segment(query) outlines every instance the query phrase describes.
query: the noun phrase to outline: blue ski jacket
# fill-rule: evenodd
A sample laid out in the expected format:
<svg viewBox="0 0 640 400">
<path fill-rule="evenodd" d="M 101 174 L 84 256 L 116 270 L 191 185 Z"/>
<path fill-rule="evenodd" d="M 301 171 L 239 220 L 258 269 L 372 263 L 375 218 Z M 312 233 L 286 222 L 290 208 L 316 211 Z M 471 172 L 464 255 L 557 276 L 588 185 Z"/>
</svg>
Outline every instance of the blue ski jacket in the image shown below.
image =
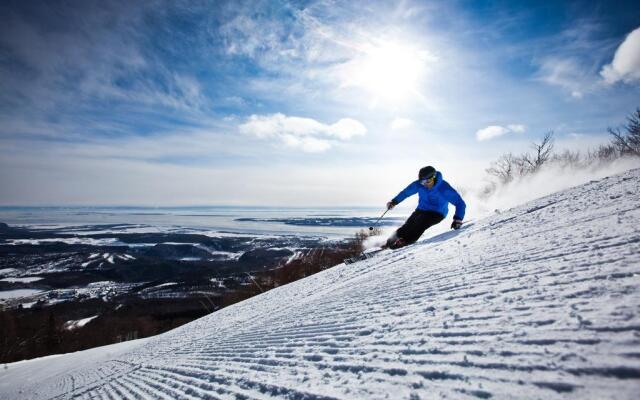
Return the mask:
<svg viewBox="0 0 640 400">
<path fill-rule="evenodd" d="M 428 189 L 417 180 L 411 183 L 394 198 L 392 200 L 393 204 L 398 204 L 408 197 L 418 193 L 419 197 L 418 210 L 431 211 L 437 212 L 446 217 L 448 213 L 448 203 L 454 204 L 456 210 L 453 219 L 463 220 L 465 214 L 466 204 L 456 190 L 451 187 L 442 177 L 442 173 L 436 172 L 436 182 L 432 189 Z"/>
</svg>

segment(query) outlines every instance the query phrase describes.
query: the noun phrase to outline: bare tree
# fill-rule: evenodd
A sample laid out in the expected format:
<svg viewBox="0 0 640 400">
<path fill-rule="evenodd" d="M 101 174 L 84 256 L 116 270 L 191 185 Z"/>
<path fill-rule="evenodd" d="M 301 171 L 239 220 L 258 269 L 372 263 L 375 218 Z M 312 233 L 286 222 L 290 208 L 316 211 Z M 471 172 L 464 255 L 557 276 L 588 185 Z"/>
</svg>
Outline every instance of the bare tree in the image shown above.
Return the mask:
<svg viewBox="0 0 640 400">
<path fill-rule="evenodd" d="M 563 152 L 559 154 L 553 155 L 550 161 L 560 163 L 566 166 L 579 166 L 583 159 L 582 154 L 578 151 L 572 151 L 567 149 Z"/>
<path fill-rule="evenodd" d="M 627 123 L 623 128 L 623 132 L 619 128 L 613 129 L 608 127 L 608 131 L 613 137 L 613 143 L 614 145 L 622 155 L 628 154 L 631 155 L 640 156 L 640 108 L 637 108 L 634 113 L 627 117 Z"/>
<path fill-rule="evenodd" d="M 586 157 L 586 162 L 595 162 L 600 161 L 609 162 L 620 157 L 620 153 L 617 147 L 613 144 L 603 144 L 598 147 L 594 150 L 589 150 Z"/>
<path fill-rule="evenodd" d="M 640 106 L 627 119 L 626 124 L 620 128 L 613 129 L 609 127 L 608 131 L 613 137 L 610 143 L 601 145 L 584 153 L 578 151 L 566 150 L 560 154 L 554 154 L 554 131 L 547 132 L 540 142 L 534 142 L 532 146 L 533 152 L 524 153 L 520 155 L 515 155 L 511 153 L 503 154 L 486 169 L 487 174 L 498 179 L 490 180 L 482 189 L 481 196 L 487 197 L 494 193 L 499 185 L 505 185 L 516 179 L 537 173 L 543 165 L 548 163 L 575 168 L 589 167 L 601 163 L 609 163 L 623 156 L 640 156 Z"/>
<path fill-rule="evenodd" d="M 513 180 L 516 169 L 516 163 L 515 158 L 512 153 L 502 155 L 498 160 L 492 162 L 491 167 L 486 169 L 486 172 L 490 175 L 495 176 L 501 183 L 505 184 L 510 182 Z"/>
<path fill-rule="evenodd" d="M 514 157 L 514 165 L 517 177 L 522 177 L 532 172 L 532 170 L 529 163 L 531 158 L 530 154 L 524 153 L 517 157 Z"/>
<path fill-rule="evenodd" d="M 523 155 L 523 161 L 527 164 L 529 173 L 535 172 L 544 164 L 551 158 L 553 149 L 553 131 L 549 131 L 551 132 L 546 133 L 540 143 L 533 143 L 534 155 L 528 154 Z"/>
</svg>

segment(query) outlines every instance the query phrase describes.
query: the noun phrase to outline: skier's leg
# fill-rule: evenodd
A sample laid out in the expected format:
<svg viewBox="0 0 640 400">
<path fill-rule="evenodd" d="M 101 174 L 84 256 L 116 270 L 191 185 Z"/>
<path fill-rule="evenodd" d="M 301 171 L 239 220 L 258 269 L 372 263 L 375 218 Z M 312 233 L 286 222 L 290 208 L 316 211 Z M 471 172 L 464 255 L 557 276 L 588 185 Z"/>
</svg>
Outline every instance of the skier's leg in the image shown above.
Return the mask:
<svg viewBox="0 0 640 400">
<path fill-rule="evenodd" d="M 395 234 L 389 238 L 384 246 L 382 246 L 383 250 L 388 248 L 392 249 L 396 249 L 405 245 L 406 245 L 406 241 L 402 238 L 399 237 Z"/>
<path fill-rule="evenodd" d="M 381 247 L 386 248 L 387 248 L 391 246 L 392 243 L 396 240 L 397 236 L 397 231 L 395 231 L 387 240 L 383 246 Z"/>
<path fill-rule="evenodd" d="M 436 212 L 428 211 L 416 210 L 421 212 L 419 214 L 416 218 L 415 221 L 407 231 L 405 237 L 407 244 L 411 244 L 416 242 L 428 228 L 440 222 L 444 219 L 444 216 Z"/>
<path fill-rule="evenodd" d="M 385 245 L 382 246 L 382 248 L 395 248 L 395 245 L 398 240 L 399 240 L 398 231 L 396 230 L 387 240 L 385 244 Z"/>
<path fill-rule="evenodd" d="M 418 221 L 420 213 L 420 210 L 415 210 L 411 215 L 400 228 L 397 229 L 391 237 L 387 240 L 386 247 L 394 249 L 404 246 L 408 243 L 408 238 L 412 238 L 412 233 L 415 228 L 414 227 Z"/>
</svg>

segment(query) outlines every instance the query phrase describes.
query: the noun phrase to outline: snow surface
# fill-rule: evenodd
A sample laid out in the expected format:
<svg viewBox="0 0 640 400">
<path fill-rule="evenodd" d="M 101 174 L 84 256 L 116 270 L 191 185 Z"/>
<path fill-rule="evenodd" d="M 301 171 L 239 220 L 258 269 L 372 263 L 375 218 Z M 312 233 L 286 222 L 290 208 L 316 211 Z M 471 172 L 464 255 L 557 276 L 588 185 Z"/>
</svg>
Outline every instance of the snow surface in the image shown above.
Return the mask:
<svg viewBox="0 0 640 400">
<path fill-rule="evenodd" d="M 146 289 L 155 289 L 164 287 L 173 286 L 179 284 L 176 282 L 168 282 L 166 283 L 165 283 L 148 288 Z"/>
<path fill-rule="evenodd" d="M 43 279 L 45 278 L 39 277 L 25 277 L 21 278 L 8 278 L 0 279 L 0 282 L 19 283 L 29 283 L 38 281 Z"/>
<path fill-rule="evenodd" d="M 98 315 L 97 315 L 89 317 L 78 320 L 71 320 L 64 323 L 63 328 L 67 330 L 71 330 L 83 327 L 88 323 L 94 319 L 98 317 Z"/>
<path fill-rule="evenodd" d="M 127 244 L 121 242 L 115 238 L 94 239 L 92 238 L 51 238 L 47 239 L 7 239 L 7 245 L 39 245 L 45 243 L 63 243 L 71 245 L 80 245 L 103 246 L 126 246 Z"/>
<path fill-rule="evenodd" d="M 61 356 L 11 364 L 0 370 L 0 398 L 133 398 L 310 399 L 553 398 L 636 399 L 640 386 L 640 169 L 557 193 L 476 222 L 459 231 L 444 233 L 403 249 L 381 252 L 375 257 L 349 265 L 341 265 L 226 308 L 164 334 L 132 344 L 128 343 Z"/>
<path fill-rule="evenodd" d="M 24 309 L 30 308 L 38 302 L 34 301 L 32 302 L 21 303 L 22 308 L 26 308 Z"/>
<path fill-rule="evenodd" d="M 0 300 L 5 299 L 16 299 L 24 297 L 32 296 L 42 292 L 41 290 L 33 289 L 16 289 L 10 290 L 0 291 Z"/>
<path fill-rule="evenodd" d="M 15 272 L 16 272 L 20 271 L 14 268 L 3 268 L 5 269 L 0 269 L 0 274 L 3 275 L 7 274 L 11 274 Z"/>
</svg>

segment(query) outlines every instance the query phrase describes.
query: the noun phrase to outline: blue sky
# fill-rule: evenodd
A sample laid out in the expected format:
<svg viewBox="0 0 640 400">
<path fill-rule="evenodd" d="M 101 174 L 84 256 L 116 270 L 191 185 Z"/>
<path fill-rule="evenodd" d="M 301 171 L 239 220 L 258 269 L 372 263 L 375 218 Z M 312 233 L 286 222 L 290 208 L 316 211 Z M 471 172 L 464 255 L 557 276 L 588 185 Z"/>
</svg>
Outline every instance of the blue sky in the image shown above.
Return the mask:
<svg viewBox="0 0 640 400">
<path fill-rule="evenodd" d="M 304 1 L 298 2 L 276 1 L 152 1 L 135 3 L 123 1 L 4 1 L 0 6 L 0 167 L 0 205 L 173 205 L 218 204 L 305 206 L 384 205 L 426 165 L 435 165 L 454 186 L 470 189 L 479 183 L 489 162 L 505 152 L 521 152 L 550 129 L 555 132 L 558 148 L 588 149 L 608 140 L 606 128 L 620 125 L 640 103 L 640 7 L 633 2 L 578 1 L 556 2 L 522 1 Z"/>
</svg>

